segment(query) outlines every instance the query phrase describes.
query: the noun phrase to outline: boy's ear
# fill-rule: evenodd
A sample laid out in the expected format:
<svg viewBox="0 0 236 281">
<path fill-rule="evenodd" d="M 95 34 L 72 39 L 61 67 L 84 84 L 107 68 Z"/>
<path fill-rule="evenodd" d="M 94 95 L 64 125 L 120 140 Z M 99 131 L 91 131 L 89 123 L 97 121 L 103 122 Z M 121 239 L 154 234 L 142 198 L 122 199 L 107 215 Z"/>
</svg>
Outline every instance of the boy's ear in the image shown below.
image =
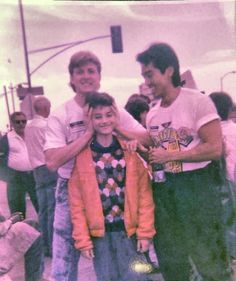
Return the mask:
<svg viewBox="0 0 236 281">
<path fill-rule="evenodd" d="M 169 77 L 171 78 L 172 77 L 174 72 L 174 68 L 172 66 L 168 66 L 170 67 L 167 67 L 165 72 L 168 76 Z"/>
</svg>

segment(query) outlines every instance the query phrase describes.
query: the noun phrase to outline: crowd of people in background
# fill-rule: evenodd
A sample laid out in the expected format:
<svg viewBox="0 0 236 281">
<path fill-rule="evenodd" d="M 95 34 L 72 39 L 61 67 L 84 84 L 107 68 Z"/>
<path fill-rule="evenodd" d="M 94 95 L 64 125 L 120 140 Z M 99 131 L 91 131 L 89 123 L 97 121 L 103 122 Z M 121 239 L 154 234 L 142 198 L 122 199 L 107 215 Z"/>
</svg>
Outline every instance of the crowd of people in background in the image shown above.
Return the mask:
<svg viewBox="0 0 236 281">
<path fill-rule="evenodd" d="M 28 120 L 23 112 L 14 112 L 11 116 L 11 131 L 0 137 L 0 178 L 7 182 L 7 198 L 11 216 L 7 219 L 0 214 L 0 245 L 5 249 L 0 260 L 0 278 L 9 272 L 18 258 L 25 256 L 25 281 L 53 280 L 58 281 L 79 281 L 78 266 L 80 255 L 93 261 L 97 281 L 126 281 L 130 280 L 145 281 L 152 280 L 150 276 L 156 269 L 148 253 L 152 244 L 158 260 L 158 268 L 165 281 L 232 281 L 231 263 L 236 257 L 236 107 L 231 96 L 224 92 L 213 92 L 208 96 L 197 90 L 182 87 L 178 57 L 170 45 L 163 43 L 155 43 L 136 56 L 147 88 L 152 92 L 153 99 L 142 93 L 130 95 L 124 108 L 117 106 L 114 98 L 108 93 L 99 92 L 102 69 L 101 63 L 96 55 L 88 51 L 77 52 L 71 57 L 68 67 L 71 88 L 75 95 L 54 111 L 50 113 L 51 103 L 46 97 L 38 97 L 33 101 L 34 119 Z M 26 220 L 26 194 L 28 194 L 38 215 L 38 223 Z M 52 278 L 43 277 L 44 256 L 52 257 Z M 147 265 L 142 272 L 136 272 L 134 264 L 138 262 Z M 155 168 L 160 177 L 151 177 Z"/>
</svg>

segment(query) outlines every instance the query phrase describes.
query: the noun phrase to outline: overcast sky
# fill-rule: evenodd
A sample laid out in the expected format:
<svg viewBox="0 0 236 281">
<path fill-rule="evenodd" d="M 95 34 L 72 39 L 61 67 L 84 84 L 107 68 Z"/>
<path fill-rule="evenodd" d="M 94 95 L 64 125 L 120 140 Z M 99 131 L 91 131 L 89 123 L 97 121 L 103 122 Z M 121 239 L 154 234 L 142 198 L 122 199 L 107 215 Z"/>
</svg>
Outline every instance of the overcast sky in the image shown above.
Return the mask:
<svg viewBox="0 0 236 281">
<path fill-rule="evenodd" d="M 67 68 L 70 57 L 74 52 L 85 49 L 95 52 L 102 62 L 102 81 L 101 90 L 107 91 L 115 97 L 118 104 L 124 105 L 129 96 L 138 91 L 138 86 L 143 82 L 140 72 L 140 66 L 135 60 L 136 55 L 147 47 L 153 42 L 158 41 L 166 42 L 173 46 L 179 57 L 182 73 L 190 68 L 198 88 L 207 94 L 220 89 L 220 78 L 225 74 L 236 69 L 236 34 L 235 21 L 236 1 L 190 1 L 126 1 L 93 2 L 89 1 L 58 1 L 48 0 L 35 4 L 33 0 L 23 0 L 25 22 L 28 50 L 32 50 L 77 41 L 83 41 L 97 36 L 110 35 L 110 25 L 121 25 L 122 29 L 124 52 L 120 54 L 112 54 L 110 37 L 81 44 L 69 49 L 49 62 L 31 76 L 33 86 L 43 86 L 46 96 L 51 100 L 53 109 L 74 94 L 68 86 L 69 78 Z M 0 6 L 1 13 L 0 22 L 0 40 L 1 46 L 0 59 L 1 89 L 5 86 L 14 85 L 27 81 L 26 75 L 18 1 L 14 0 L 2 0 Z M 40 63 L 61 49 L 56 49 L 29 55 L 30 70 L 33 71 Z M 228 74 L 223 81 L 225 90 L 236 99 L 236 74 Z M 5 130 L 7 119 L 5 100 L 1 95 L 0 100 L 0 109 L 1 115 L 0 130 Z M 20 108 L 16 98 L 16 109 Z"/>
</svg>

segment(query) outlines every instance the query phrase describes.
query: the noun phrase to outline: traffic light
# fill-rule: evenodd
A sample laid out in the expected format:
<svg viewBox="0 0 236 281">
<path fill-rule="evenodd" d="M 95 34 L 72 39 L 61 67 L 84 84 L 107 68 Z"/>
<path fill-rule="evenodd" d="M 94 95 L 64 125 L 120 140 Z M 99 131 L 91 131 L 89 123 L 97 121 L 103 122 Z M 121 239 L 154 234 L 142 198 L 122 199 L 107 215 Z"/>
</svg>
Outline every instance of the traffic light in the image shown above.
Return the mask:
<svg viewBox="0 0 236 281">
<path fill-rule="evenodd" d="M 122 35 L 121 26 L 112 26 L 110 27 L 111 35 L 112 51 L 114 53 L 122 53 L 123 51 Z"/>
</svg>

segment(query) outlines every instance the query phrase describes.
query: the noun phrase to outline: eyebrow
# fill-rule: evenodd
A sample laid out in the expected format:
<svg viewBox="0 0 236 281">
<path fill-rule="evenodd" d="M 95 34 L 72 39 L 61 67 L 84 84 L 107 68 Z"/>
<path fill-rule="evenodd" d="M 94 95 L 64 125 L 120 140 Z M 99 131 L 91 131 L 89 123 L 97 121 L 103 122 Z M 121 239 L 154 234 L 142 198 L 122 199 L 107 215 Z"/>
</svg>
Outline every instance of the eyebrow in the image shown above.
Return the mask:
<svg viewBox="0 0 236 281">
<path fill-rule="evenodd" d="M 151 71 L 153 70 L 147 70 L 141 73 L 142 76 L 146 75 L 153 72 Z"/>
<path fill-rule="evenodd" d="M 104 113 L 98 113 L 100 112 L 96 113 L 92 113 L 95 115 L 102 115 Z M 104 114 L 109 114 L 114 112 L 111 110 L 107 112 Z"/>
</svg>

